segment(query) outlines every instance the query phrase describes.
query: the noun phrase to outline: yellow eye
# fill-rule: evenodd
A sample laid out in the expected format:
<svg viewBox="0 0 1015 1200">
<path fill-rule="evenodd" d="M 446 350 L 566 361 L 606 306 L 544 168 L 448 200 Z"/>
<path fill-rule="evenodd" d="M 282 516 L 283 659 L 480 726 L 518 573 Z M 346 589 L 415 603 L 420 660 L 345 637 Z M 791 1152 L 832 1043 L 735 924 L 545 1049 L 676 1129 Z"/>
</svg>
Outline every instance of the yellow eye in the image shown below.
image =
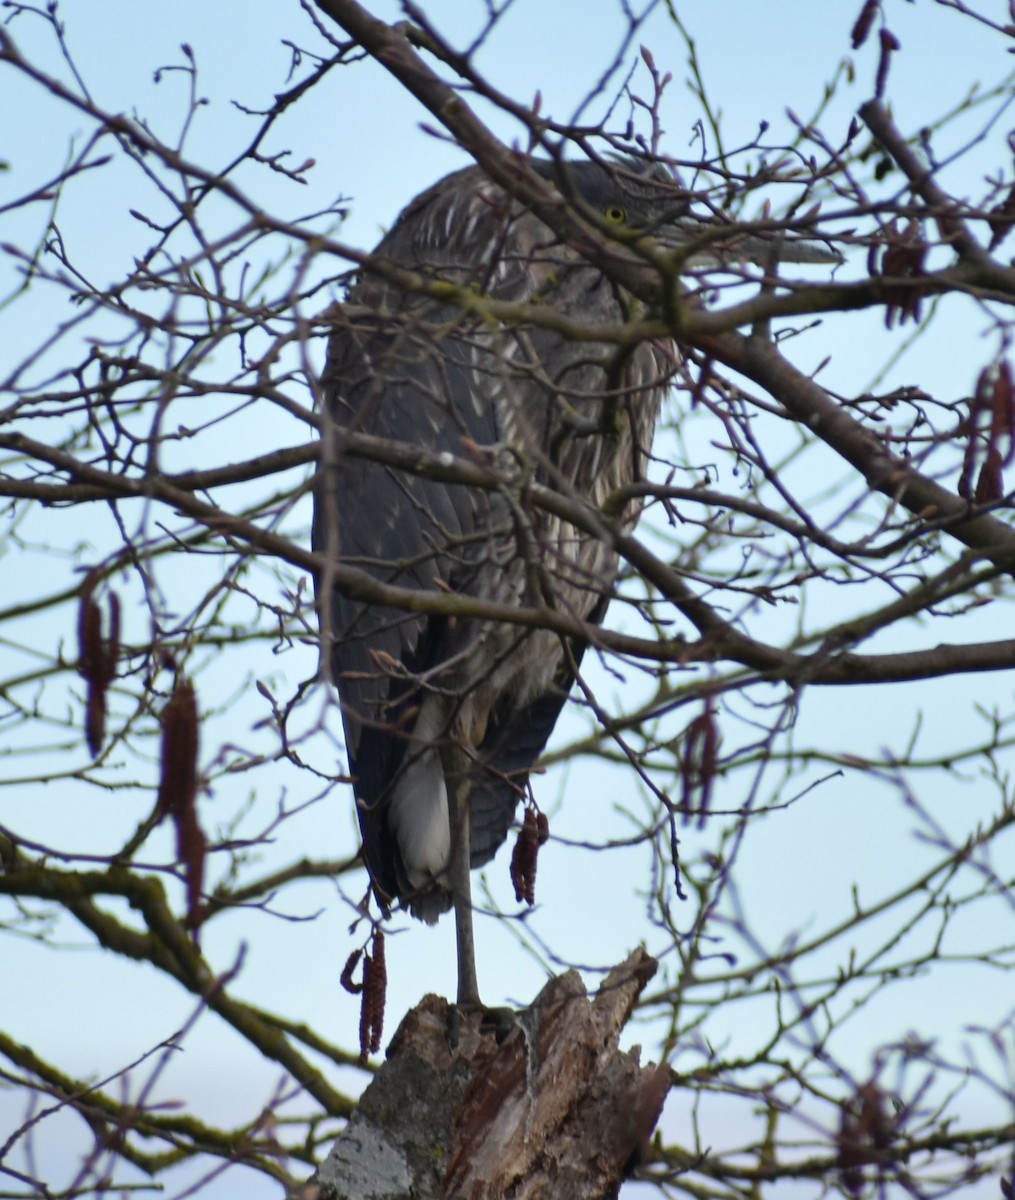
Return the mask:
<svg viewBox="0 0 1015 1200">
<path fill-rule="evenodd" d="M 627 213 L 625 209 L 616 205 L 610 205 L 605 208 L 604 213 L 605 218 L 608 223 L 614 225 L 620 225 L 625 223 L 627 219 Z"/>
</svg>

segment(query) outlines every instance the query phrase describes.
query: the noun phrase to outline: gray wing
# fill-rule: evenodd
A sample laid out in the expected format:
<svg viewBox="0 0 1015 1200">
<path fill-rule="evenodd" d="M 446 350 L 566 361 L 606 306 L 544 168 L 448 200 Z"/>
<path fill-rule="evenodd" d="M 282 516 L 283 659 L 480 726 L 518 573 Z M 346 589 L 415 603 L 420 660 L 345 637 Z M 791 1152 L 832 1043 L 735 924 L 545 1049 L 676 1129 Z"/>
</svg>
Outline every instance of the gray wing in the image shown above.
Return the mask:
<svg viewBox="0 0 1015 1200">
<path fill-rule="evenodd" d="M 397 852 L 383 822 L 384 801 L 403 760 L 413 711 L 418 703 L 416 680 L 445 658 L 446 619 L 355 601 L 335 589 L 325 597 L 318 581 L 318 604 L 328 612 L 321 622 L 328 644 L 322 648 L 341 696 L 350 768 L 354 776 L 366 859 L 376 881 L 389 896 L 397 895 Z M 339 556 L 344 564 L 363 568 L 384 583 L 431 590 L 443 583 L 468 591 L 468 549 L 475 533 L 493 526 L 495 498 L 464 487 L 438 483 L 349 456 L 321 469 L 316 490 L 314 549 Z M 332 336 L 325 382 L 331 416 L 337 426 L 460 456 L 464 437 L 486 445 L 497 438 L 488 413 L 467 402 L 467 367 L 455 358 L 461 347 L 413 344 L 415 339 L 390 338 L 374 325 L 350 326 Z"/>
<path fill-rule="evenodd" d="M 403 293 L 374 275 L 358 282 L 337 317 L 323 380 L 328 414 L 338 427 L 460 456 L 467 440 L 487 446 L 500 440 L 496 409 L 488 395 L 488 365 L 465 329 L 455 328 L 458 312 Z M 324 596 L 325 580 L 317 579 L 325 660 L 339 690 L 367 863 L 375 882 L 390 897 L 398 896 L 399 850 L 384 821 L 385 800 L 405 757 L 408 731 L 420 699 L 417 680 L 445 660 L 452 642 L 461 646 L 461 629 L 452 640 L 446 619 L 356 602 L 335 589 Z M 433 481 L 347 455 L 321 469 L 315 491 L 314 548 L 391 584 L 432 590 L 444 584 L 466 594 L 481 561 L 487 533 L 506 517 L 497 494 Z M 483 268 L 503 221 L 476 193 L 485 177 L 473 170 L 461 173 L 462 186 L 424 193 L 409 208 L 376 252 L 403 267 L 461 281 Z M 476 824 L 485 862 L 506 835 L 518 796 L 518 768 L 530 766 L 550 735 L 553 719 L 526 739 L 530 752 L 504 756 L 482 797 L 483 820 Z M 492 720 L 490 733 L 506 733 L 509 722 Z"/>
</svg>

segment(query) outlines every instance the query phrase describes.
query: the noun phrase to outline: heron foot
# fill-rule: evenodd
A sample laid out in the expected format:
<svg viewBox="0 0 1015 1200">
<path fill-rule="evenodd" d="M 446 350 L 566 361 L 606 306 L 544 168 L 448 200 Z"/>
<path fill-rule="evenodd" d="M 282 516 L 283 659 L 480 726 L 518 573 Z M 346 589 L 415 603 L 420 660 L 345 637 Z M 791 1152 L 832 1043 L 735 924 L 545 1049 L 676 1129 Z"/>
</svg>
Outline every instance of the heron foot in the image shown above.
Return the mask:
<svg viewBox="0 0 1015 1200">
<path fill-rule="evenodd" d="M 520 1025 L 519 1012 L 507 1006 L 489 1007 L 477 1001 L 449 1004 L 447 1016 L 447 1033 L 449 1049 L 455 1050 L 459 1044 L 462 1031 L 467 1022 L 478 1014 L 479 1018 L 478 1027 L 480 1035 L 484 1037 L 493 1036 L 498 1045 L 502 1044 L 512 1031 Z"/>
</svg>

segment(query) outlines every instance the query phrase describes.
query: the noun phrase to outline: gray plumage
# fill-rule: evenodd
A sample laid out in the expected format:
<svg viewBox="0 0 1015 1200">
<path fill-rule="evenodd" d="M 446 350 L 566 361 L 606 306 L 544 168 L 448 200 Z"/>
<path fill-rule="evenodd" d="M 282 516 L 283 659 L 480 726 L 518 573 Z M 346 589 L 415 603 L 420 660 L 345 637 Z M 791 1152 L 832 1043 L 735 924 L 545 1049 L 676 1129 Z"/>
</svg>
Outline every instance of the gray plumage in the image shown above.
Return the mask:
<svg viewBox="0 0 1015 1200">
<path fill-rule="evenodd" d="M 354 602 L 318 579 L 324 660 L 339 691 L 367 867 L 382 905 L 398 900 L 428 921 L 451 905 L 448 871 L 455 835 L 449 824 L 443 748 L 455 745 L 468 759 L 472 867 L 487 863 L 505 838 L 529 775 L 557 720 L 584 648 L 552 633 L 470 619 L 457 621 Z M 512 478 L 522 472 L 598 507 L 618 488 L 643 478 L 660 407 L 679 358 L 674 343 L 663 340 L 626 347 L 586 340 L 570 341 L 546 328 L 500 325 L 388 282 L 377 270 L 363 272 L 336 314 L 325 373 L 326 417 L 340 427 L 463 457 L 474 447 Z M 610 545 L 522 502 L 510 489 L 487 491 L 434 481 L 341 454 L 323 465 L 316 498 L 315 549 L 399 586 L 450 592 L 518 605 L 551 605 L 592 624 L 603 620 L 619 564 Z M 377 259 L 505 301 L 534 301 L 581 325 L 622 325 L 631 299 L 474 166 L 446 177 L 412 201 L 374 252 Z M 689 215 L 686 195 L 668 170 L 626 161 L 615 165 L 530 163 L 564 195 L 603 227 L 687 238 L 704 227 Z M 718 253 L 737 259 L 757 256 L 761 242 L 739 240 Z M 639 516 L 633 501 L 612 518 L 628 532 Z M 801 245 L 792 254 L 777 248 L 773 258 L 819 258 Z"/>
</svg>

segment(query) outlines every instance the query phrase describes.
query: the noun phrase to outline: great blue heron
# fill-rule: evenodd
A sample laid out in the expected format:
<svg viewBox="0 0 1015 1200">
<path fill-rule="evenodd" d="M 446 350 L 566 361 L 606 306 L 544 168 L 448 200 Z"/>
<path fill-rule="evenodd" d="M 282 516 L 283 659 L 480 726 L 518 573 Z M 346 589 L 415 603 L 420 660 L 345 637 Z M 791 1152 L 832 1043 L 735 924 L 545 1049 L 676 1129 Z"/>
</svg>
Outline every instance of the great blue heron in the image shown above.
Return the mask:
<svg viewBox="0 0 1015 1200">
<path fill-rule="evenodd" d="M 328 559 L 363 568 L 382 582 L 523 606 L 551 606 L 593 626 L 602 620 L 614 587 L 619 559 L 608 541 L 527 504 L 517 480 L 532 477 L 600 509 L 617 490 L 643 477 L 660 406 L 680 357 L 672 340 L 628 342 L 574 338 L 537 320 L 504 321 L 450 296 L 459 288 L 496 301 L 532 302 L 577 326 L 623 327 L 632 298 L 473 166 L 443 178 L 408 204 L 335 314 L 325 375 L 325 423 L 457 456 L 479 451 L 503 472 L 504 486 L 488 490 L 434 480 L 337 451 L 328 436 L 316 493 L 314 547 Z M 317 579 L 324 657 L 340 695 L 366 864 L 382 907 L 397 901 L 429 923 L 454 903 L 458 930 L 459 1004 L 479 1005 L 471 927 L 469 868 L 487 863 L 505 838 L 532 767 L 544 748 L 575 678 L 584 645 L 547 630 L 363 604 L 330 585 L 326 570 Z M 679 183 L 668 169 L 631 160 L 558 164 L 530 159 L 528 165 L 602 230 L 657 236 L 663 244 L 721 226 L 695 221 Z M 711 254 L 734 261 L 763 255 L 802 262 L 828 256 L 811 244 L 736 238 L 728 226 Z M 641 506 L 633 499 L 609 511 L 616 528 L 631 531 Z M 448 288 L 414 287 L 407 271 Z"/>
</svg>

